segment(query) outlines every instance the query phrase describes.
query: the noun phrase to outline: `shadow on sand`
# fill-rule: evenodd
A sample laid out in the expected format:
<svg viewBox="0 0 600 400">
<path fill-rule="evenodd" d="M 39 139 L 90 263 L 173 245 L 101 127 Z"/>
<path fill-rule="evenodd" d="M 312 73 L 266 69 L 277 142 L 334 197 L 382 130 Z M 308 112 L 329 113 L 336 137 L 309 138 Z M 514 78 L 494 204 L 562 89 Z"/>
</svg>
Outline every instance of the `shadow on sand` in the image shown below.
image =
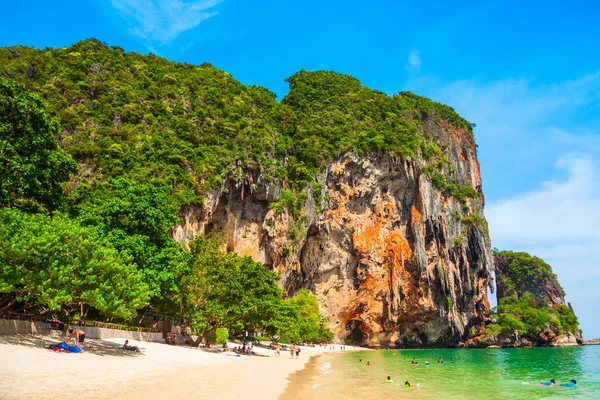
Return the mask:
<svg viewBox="0 0 600 400">
<path fill-rule="evenodd" d="M 117 348 L 123 345 L 107 341 L 93 339 L 86 339 L 84 343 L 81 346 L 84 351 L 93 354 L 101 356 L 133 357 L 142 356 L 144 355 L 133 351 L 124 350 Z M 61 337 L 56 337 L 36 335 L 0 335 L 0 344 L 5 344 L 39 348 L 47 349 L 51 345 L 57 344 L 65 340 Z"/>
</svg>

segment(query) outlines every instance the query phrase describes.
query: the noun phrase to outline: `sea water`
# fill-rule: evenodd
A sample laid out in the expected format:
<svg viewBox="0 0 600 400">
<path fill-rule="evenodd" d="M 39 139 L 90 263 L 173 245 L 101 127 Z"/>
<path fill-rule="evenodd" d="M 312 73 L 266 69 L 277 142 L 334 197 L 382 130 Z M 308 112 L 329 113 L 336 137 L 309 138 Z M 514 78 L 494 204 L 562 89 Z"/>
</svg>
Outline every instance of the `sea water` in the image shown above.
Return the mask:
<svg viewBox="0 0 600 400">
<path fill-rule="evenodd" d="M 513 349 L 439 349 L 417 350 L 383 350 L 326 354 L 313 358 L 306 369 L 292 376 L 287 391 L 281 398 L 286 400 L 309 399 L 394 399 L 398 398 L 429 399 L 600 399 L 600 346 L 580 346 L 580 347 Z M 556 379 L 558 384 L 565 383 L 572 379 L 578 380 L 575 388 L 538 386 L 538 382 Z M 385 383 L 386 376 L 391 376 L 395 383 Z M 405 388 L 404 381 L 409 381 L 411 386 Z M 413 359 L 418 362 L 419 366 L 410 364 Z M 443 365 L 437 362 L 441 356 L 444 360 Z"/>
</svg>

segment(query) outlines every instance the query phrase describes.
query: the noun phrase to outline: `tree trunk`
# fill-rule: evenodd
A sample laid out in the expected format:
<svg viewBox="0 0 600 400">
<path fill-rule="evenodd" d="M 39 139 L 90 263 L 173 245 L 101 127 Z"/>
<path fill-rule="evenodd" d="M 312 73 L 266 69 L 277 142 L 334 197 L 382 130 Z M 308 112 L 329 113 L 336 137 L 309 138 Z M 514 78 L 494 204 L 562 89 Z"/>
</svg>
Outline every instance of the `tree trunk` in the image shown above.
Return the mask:
<svg viewBox="0 0 600 400">
<path fill-rule="evenodd" d="M 184 329 L 181 333 L 184 338 L 185 344 L 193 347 L 197 347 L 201 344 L 203 339 L 203 335 L 199 335 L 195 341 Z"/>
</svg>

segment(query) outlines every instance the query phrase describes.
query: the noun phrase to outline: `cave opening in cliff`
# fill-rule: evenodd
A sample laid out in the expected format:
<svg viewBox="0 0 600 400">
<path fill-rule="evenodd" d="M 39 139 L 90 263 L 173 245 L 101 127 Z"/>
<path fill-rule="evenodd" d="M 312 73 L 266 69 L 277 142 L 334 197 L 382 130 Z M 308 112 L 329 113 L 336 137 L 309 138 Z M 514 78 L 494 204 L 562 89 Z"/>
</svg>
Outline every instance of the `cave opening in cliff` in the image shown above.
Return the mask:
<svg viewBox="0 0 600 400">
<path fill-rule="evenodd" d="M 364 334 L 360 329 L 360 321 L 349 321 L 348 326 L 348 330 L 350 330 L 350 334 L 346 337 L 346 340 L 348 340 L 353 344 L 362 344 L 362 343 L 365 338 Z"/>
</svg>

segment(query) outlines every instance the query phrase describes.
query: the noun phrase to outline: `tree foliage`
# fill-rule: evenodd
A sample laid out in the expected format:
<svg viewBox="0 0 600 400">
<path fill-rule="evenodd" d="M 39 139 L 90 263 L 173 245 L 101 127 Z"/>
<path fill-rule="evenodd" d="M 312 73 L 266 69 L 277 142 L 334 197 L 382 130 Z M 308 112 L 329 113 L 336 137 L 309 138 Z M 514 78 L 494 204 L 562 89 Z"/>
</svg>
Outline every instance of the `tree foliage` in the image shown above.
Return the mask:
<svg viewBox="0 0 600 400">
<path fill-rule="evenodd" d="M 199 339 L 196 345 L 207 335 L 215 332 L 217 328 L 227 328 L 233 330 L 254 327 L 259 327 L 275 313 L 277 305 L 281 300 L 282 293 L 276 283 L 278 279 L 277 275 L 249 257 L 241 257 L 234 253 L 224 253 L 218 250 L 218 239 L 198 237 L 190 246 L 191 252 L 190 271 L 181 280 L 181 297 L 183 315 L 190 320 L 189 325 L 198 333 Z"/>
<path fill-rule="evenodd" d="M 62 183 L 68 181 L 70 174 L 76 172 L 77 166 L 74 160 L 58 147 L 56 139 L 58 132 L 58 126 L 54 119 L 49 116 L 40 97 L 27 91 L 22 85 L 0 77 L 0 207 L 10 206 L 33 210 L 56 208 L 63 197 Z"/>
<path fill-rule="evenodd" d="M 577 318 L 571 309 L 564 305 L 560 305 L 556 308 L 548 307 L 543 299 L 537 298 L 532 294 L 527 292 L 519 298 L 510 297 L 501 299 L 498 306 L 497 317 L 497 324 L 506 332 L 510 332 L 517 331 L 522 334 L 527 334 L 534 337 L 538 337 L 542 333 L 548 331 L 559 333 L 565 332 L 576 333 L 579 331 Z"/>
<path fill-rule="evenodd" d="M 119 47 L 109 47 L 96 40 L 85 40 L 68 48 L 39 50 L 17 45 L 18 57 L 6 49 L 0 49 L 0 68 L 46 99 L 51 114 L 57 117 L 62 127 L 60 134 L 62 146 L 76 159 L 97 171 L 92 178 L 123 176 L 140 183 L 156 177 L 169 185 L 181 204 L 200 202 L 205 190 L 217 187 L 226 179 L 238 175 L 240 167 L 260 167 L 264 175 L 287 181 L 294 191 L 314 181 L 315 174 L 333 157 L 343 152 L 387 151 L 428 161 L 435 169 L 448 163 L 436 138 L 427 133 L 426 124 L 430 120 L 470 130 L 471 125 L 448 107 L 411 93 L 392 96 L 367 88 L 352 76 L 324 71 L 310 72 L 302 70 L 287 79 L 291 89 L 279 103 L 275 94 L 262 87 L 242 85 L 228 74 L 206 63 L 200 66 L 170 62 L 157 56 L 126 53 Z"/>
<path fill-rule="evenodd" d="M 173 241 L 170 234 L 172 226 L 182 221 L 176 216 L 177 205 L 170 196 L 170 190 L 160 181 L 151 181 L 147 183 L 138 183 L 122 178 L 115 178 L 103 183 L 96 183 L 92 186 L 82 185 L 69 197 L 71 214 L 83 225 L 95 227 L 107 241 L 124 254 L 131 256 L 138 269 L 142 271 L 149 286 L 153 300 L 152 304 L 163 311 L 174 310 L 178 297 L 178 280 L 187 270 L 187 255 L 178 243 Z"/>
<path fill-rule="evenodd" d="M 219 250 L 219 242 L 217 237 L 205 238 L 199 237 L 191 245 L 190 273 L 182 278 L 181 288 L 183 316 L 189 320 L 189 324 L 198 335 L 196 346 L 205 337 L 212 341 L 213 335 L 219 328 L 225 328 L 233 332 L 254 329 L 266 330 L 273 334 L 295 341 L 308 341 L 331 340 L 333 336 L 324 325 L 316 297 L 304 289 L 290 299 L 282 300 L 282 290 L 277 286 L 278 276 L 259 263 L 253 261 L 248 257 L 241 257 L 233 253 L 224 253 Z"/>
<path fill-rule="evenodd" d="M 326 327 L 325 322 L 320 312 L 318 301 L 315 296 L 305 289 L 301 289 L 295 296 L 284 300 L 278 306 L 277 311 L 274 317 L 267 326 L 268 329 L 272 334 L 280 336 L 286 342 L 323 341 L 327 342 L 333 340 L 333 333 Z"/>
<path fill-rule="evenodd" d="M 14 294 L 13 301 L 25 301 L 44 306 L 51 310 L 59 310 L 63 307 L 72 307 L 82 303 L 93 307 L 108 316 L 130 319 L 136 315 L 136 311 L 147 304 L 149 292 L 142 276 L 127 256 L 122 255 L 99 236 L 96 230 L 80 226 L 68 218 L 58 215 L 51 217 L 40 214 L 27 214 L 19 210 L 6 208 L 0 210 L 0 293 Z"/>
</svg>

